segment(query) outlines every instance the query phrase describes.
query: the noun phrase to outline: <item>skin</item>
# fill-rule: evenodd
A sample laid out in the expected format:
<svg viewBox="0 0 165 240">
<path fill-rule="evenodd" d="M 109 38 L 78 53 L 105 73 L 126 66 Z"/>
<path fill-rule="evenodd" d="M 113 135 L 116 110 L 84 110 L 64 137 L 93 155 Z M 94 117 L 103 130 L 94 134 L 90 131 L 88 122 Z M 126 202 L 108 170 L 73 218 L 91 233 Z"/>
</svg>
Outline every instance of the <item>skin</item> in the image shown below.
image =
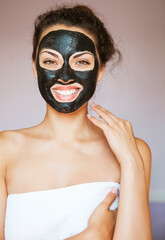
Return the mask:
<svg viewBox="0 0 165 240">
<path fill-rule="evenodd" d="M 87 117 L 87 103 L 74 112 L 66 114 L 57 112 L 47 104 L 47 111 L 44 120 L 38 125 L 30 128 L 11 131 L 5 131 L 0 134 L 0 230 L 0 239 L 4 240 L 4 230 L 5 214 L 7 195 L 13 193 L 20 193 L 38 191 L 59 188 L 87 182 L 104 181 L 113 181 L 121 184 L 120 199 L 115 229 L 113 239 L 117 240 L 134 239 L 152 239 L 151 234 L 151 225 L 148 205 L 151 168 L 151 152 L 149 147 L 146 142 L 134 136 L 131 123 L 117 117 L 107 110 L 100 106 L 92 106 L 92 109 L 102 118 L 103 122 L 93 117 Z M 81 233 L 70 239 L 96 239 L 103 240 L 112 239 L 114 224 L 114 213 L 108 210 L 109 205 L 113 201 L 115 194 L 110 192 L 101 207 L 96 208 L 89 220 L 88 227 Z M 69 27 L 62 25 L 55 25 L 45 30 L 40 39 L 49 32 L 53 30 L 63 29 L 82 32 L 95 41 L 93 37 L 85 31 L 76 27 Z M 104 66 L 100 66 L 97 82 L 103 76 Z M 37 80 L 37 73 L 35 64 L 33 61 L 33 68 L 34 74 Z M 137 219 L 141 220 L 136 225 L 135 223 Z M 105 221 L 99 221 L 100 218 Z"/>
</svg>

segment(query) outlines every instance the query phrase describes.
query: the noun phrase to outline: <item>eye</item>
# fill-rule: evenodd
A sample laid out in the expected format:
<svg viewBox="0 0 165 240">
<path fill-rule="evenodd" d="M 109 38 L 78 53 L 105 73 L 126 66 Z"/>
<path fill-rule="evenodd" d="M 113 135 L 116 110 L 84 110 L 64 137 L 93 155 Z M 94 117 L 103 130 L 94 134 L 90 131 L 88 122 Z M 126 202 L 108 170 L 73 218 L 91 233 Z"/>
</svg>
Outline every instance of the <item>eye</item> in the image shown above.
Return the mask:
<svg viewBox="0 0 165 240">
<path fill-rule="evenodd" d="M 86 60 L 79 60 L 79 61 L 75 63 L 78 65 L 83 65 L 81 66 L 85 65 L 89 65 L 90 63 Z"/>
<path fill-rule="evenodd" d="M 50 65 L 57 65 L 57 62 L 51 59 L 46 59 L 42 62 L 45 64 Z"/>
</svg>

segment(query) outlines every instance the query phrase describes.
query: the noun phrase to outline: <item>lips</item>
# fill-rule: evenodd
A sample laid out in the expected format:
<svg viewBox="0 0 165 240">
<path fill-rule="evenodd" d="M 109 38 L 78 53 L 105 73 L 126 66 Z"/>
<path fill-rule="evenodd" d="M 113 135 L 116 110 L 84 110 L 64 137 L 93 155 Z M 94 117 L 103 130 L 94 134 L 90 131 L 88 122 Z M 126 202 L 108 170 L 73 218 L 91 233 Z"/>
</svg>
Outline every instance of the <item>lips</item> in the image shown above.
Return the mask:
<svg viewBox="0 0 165 240">
<path fill-rule="evenodd" d="M 81 85 L 77 83 L 73 83 L 75 84 L 66 85 L 56 84 L 51 88 L 51 91 L 55 99 L 60 102 L 71 102 L 75 100 L 78 96 L 82 90 L 83 89 Z"/>
<path fill-rule="evenodd" d="M 68 85 L 55 84 L 52 88 L 52 89 L 58 90 L 62 90 L 66 91 L 67 90 L 78 89 L 82 89 L 82 86 L 80 84 L 76 83 Z"/>
</svg>

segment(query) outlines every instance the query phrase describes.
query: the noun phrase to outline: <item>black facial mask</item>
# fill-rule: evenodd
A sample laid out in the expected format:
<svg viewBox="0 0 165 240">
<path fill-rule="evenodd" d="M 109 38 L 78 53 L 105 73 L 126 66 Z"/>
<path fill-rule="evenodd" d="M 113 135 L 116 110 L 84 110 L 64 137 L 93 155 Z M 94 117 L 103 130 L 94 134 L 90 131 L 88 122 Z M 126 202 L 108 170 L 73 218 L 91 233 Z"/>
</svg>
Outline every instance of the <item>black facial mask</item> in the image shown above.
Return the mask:
<svg viewBox="0 0 165 240">
<path fill-rule="evenodd" d="M 49 105 L 57 111 L 63 113 L 70 113 L 75 111 L 78 109 L 90 99 L 94 93 L 96 87 L 99 65 L 96 53 L 94 42 L 88 37 L 84 34 L 79 32 L 64 30 L 56 30 L 49 33 L 43 37 L 39 45 L 39 47 L 36 61 L 36 65 L 37 69 L 39 90 L 40 90 L 42 96 Z M 78 83 L 84 88 L 79 94 L 75 100 L 71 102 L 60 102 L 56 100 L 51 92 L 51 88 L 54 84 L 58 84 L 65 85 L 74 84 L 74 83 Z M 39 54 L 43 48 L 56 50 L 58 52 L 62 55 L 64 61 L 63 65 L 60 69 L 56 70 L 49 70 L 41 67 L 39 63 Z M 92 53 L 95 60 L 94 67 L 92 70 L 78 71 L 72 69 L 69 64 L 69 58 L 77 52 L 81 52 L 83 51 L 87 51 Z M 60 82 L 57 80 L 62 79 L 64 83 Z M 70 80 L 71 79 L 75 81 L 69 82 L 68 81 Z M 64 82 L 68 82 L 69 83 L 65 84 Z"/>
</svg>

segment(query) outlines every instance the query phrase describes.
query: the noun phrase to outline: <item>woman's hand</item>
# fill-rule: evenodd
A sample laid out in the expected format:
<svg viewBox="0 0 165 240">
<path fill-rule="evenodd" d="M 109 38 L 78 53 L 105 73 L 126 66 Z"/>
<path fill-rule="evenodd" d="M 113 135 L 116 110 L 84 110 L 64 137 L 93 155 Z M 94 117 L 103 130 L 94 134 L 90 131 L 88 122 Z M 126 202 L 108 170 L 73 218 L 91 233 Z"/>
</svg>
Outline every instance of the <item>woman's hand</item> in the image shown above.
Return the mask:
<svg viewBox="0 0 165 240">
<path fill-rule="evenodd" d="M 93 233 L 96 240 L 110 240 L 112 239 L 115 225 L 116 219 L 117 210 L 112 210 L 114 211 L 108 210 L 115 199 L 117 194 L 117 189 L 113 188 L 106 196 L 102 202 L 98 205 L 89 218 L 88 223 L 88 230 Z"/>
<path fill-rule="evenodd" d="M 110 147 L 114 153 L 121 167 L 120 190 L 120 199 L 118 208 L 118 212 L 113 239 L 116 240 L 120 239 L 125 240 L 132 239 L 136 240 L 141 239 L 152 239 L 151 221 L 148 197 L 150 178 L 150 170 L 151 154 L 148 145 L 144 144 L 141 144 L 140 149 L 138 145 L 137 147 L 137 142 L 134 136 L 133 130 L 130 122 L 118 118 L 108 111 L 97 104 L 96 106 L 92 106 L 92 108 L 104 121 L 104 122 L 93 117 L 88 117 L 92 122 L 101 129 L 102 129 L 108 142 Z"/>
<path fill-rule="evenodd" d="M 121 165 L 128 163 L 126 162 L 129 158 L 134 159 L 134 156 L 138 154 L 140 158 L 141 157 L 137 147 L 131 123 L 128 121 L 119 118 L 114 115 L 113 114 L 102 107 L 98 105 L 92 104 L 92 109 L 98 114 L 100 118 L 104 120 L 105 122 L 101 121 L 92 116 L 87 115 L 90 120 L 98 127 L 103 130 L 103 131 L 108 142 L 113 152 Z"/>
</svg>

